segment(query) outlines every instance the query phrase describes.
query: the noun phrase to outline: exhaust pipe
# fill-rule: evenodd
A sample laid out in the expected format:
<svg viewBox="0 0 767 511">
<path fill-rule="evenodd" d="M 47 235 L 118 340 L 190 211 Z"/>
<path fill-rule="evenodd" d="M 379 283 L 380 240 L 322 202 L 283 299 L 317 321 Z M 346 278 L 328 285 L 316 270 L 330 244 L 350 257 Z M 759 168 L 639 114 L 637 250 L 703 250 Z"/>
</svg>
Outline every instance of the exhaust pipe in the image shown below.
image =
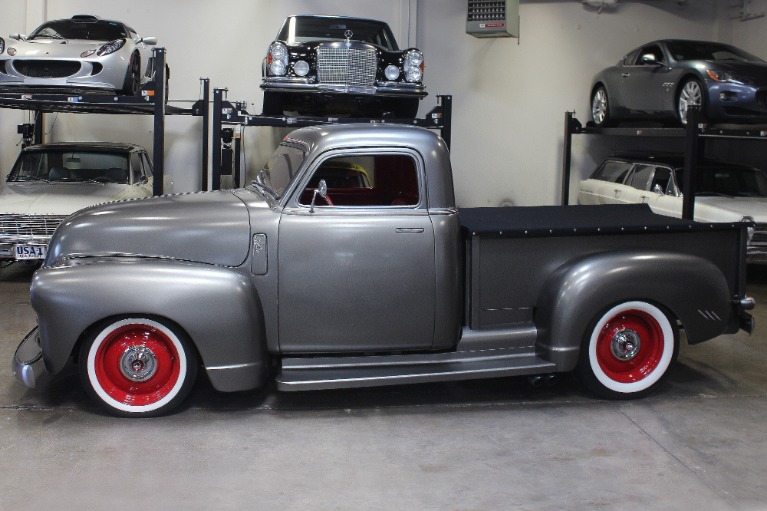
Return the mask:
<svg viewBox="0 0 767 511">
<path fill-rule="evenodd" d="M 559 379 L 559 375 L 554 373 L 548 374 L 533 375 L 528 377 L 528 381 L 530 385 L 534 388 L 550 388 L 554 386 L 558 383 Z"/>
</svg>

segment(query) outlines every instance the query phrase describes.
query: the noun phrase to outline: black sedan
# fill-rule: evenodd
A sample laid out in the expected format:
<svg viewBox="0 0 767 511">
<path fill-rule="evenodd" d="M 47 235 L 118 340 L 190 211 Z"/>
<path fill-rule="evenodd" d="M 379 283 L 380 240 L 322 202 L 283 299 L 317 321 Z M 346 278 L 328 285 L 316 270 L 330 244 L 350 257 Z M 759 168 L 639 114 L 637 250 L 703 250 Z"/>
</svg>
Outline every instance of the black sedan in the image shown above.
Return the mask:
<svg viewBox="0 0 767 511">
<path fill-rule="evenodd" d="M 688 106 L 699 105 L 705 118 L 711 121 L 767 122 L 767 62 L 733 46 L 714 42 L 682 40 L 662 40 L 647 44 L 630 52 L 616 64 L 597 74 L 591 88 L 591 118 L 597 126 L 608 126 L 618 121 L 633 119 L 655 119 L 665 121 L 675 120 L 686 125 Z"/>
<path fill-rule="evenodd" d="M 317 115 L 412 118 L 416 115 L 420 99 L 426 96 L 423 84 L 424 59 L 421 51 L 415 48 L 400 50 L 388 25 L 381 21 L 367 19 L 333 16 L 291 16 L 286 19 L 275 40 L 271 43 L 262 67 L 263 80 L 261 87 L 264 91 L 263 113 L 267 115 L 282 115 L 287 112 L 302 115 Z"/>
</svg>

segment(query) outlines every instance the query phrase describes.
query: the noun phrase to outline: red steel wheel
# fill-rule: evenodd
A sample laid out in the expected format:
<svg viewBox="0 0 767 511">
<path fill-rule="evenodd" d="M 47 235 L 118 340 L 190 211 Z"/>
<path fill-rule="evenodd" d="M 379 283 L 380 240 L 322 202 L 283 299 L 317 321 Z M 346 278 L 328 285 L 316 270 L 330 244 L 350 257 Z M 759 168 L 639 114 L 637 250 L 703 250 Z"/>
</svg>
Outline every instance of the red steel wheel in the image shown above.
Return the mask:
<svg viewBox="0 0 767 511">
<path fill-rule="evenodd" d="M 139 416 L 158 415 L 172 409 L 182 401 L 190 389 L 196 374 L 196 356 L 193 350 L 188 349 L 186 342 L 169 327 L 157 321 L 145 318 L 125 318 L 109 324 L 81 348 L 81 376 L 90 394 L 116 415 Z"/>
<path fill-rule="evenodd" d="M 661 380 L 668 370 L 675 358 L 678 350 L 678 337 L 675 325 L 670 322 L 666 314 L 654 305 L 638 300 L 617 305 L 602 315 L 591 331 L 587 341 L 586 352 L 582 354 L 579 368 L 588 386 L 600 394 L 609 397 L 638 397 L 651 391 Z"/>
</svg>

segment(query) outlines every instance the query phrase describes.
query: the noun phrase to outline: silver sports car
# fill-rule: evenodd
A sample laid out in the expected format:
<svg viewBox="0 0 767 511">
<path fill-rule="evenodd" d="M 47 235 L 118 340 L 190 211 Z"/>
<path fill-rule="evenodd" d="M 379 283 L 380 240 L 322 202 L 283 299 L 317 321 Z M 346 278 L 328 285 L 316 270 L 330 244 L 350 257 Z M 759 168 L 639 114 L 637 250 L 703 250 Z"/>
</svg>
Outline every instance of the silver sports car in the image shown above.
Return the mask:
<svg viewBox="0 0 767 511">
<path fill-rule="evenodd" d="M 9 90 L 27 89 L 38 90 L 67 88 L 72 89 L 104 90 L 133 95 L 141 95 L 142 87 L 154 78 L 154 60 L 148 45 L 156 45 L 156 37 L 140 37 L 133 29 L 121 22 L 105 20 L 89 15 L 76 15 L 71 18 L 45 22 L 28 35 L 13 34 L 8 41 L 0 37 L 0 89 Z"/>
</svg>

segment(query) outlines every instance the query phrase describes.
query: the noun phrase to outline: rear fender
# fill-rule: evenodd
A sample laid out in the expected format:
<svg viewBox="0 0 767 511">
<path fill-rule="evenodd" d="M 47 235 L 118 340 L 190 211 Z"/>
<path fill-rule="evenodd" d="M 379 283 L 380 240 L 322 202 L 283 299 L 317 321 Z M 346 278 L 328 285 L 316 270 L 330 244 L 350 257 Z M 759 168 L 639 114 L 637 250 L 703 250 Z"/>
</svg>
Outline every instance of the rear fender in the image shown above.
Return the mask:
<svg viewBox="0 0 767 511">
<path fill-rule="evenodd" d="M 588 256 L 565 265 L 553 273 L 544 285 L 536 307 L 535 323 L 538 328 L 537 350 L 543 357 L 554 362 L 561 371 L 573 370 L 577 362 L 582 340 L 592 322 L 606 309 L 618 303 L 631 300 L 640 300 L 657 304 L 669 314 L 672 321 L 678 320 L 686 330 L 688 342 L 692 344 L 704 341 L 720 335 L 725 329 L 733 310 L 725 277 L 715 265 L 700 257 L 675 253 L 650 251 L 641 253 L 612 252 Z"/>
<path fill-rule="evenodd" d="M 63 369 L 82 337 L 104 319 L 118 316 L 137 315 L 167 318 L 186 332 L 197 349 L 214 387 L 223 391 L 235 391 L 255 388 L 261 384 L 266 374 L 267 360 L 262 308 L 258 295 L 248 278 L 229 268 L 205 265 L 154 260 L 131 259 L 127 262 L 94 258 L 81 261 L 76 265 L 41 269 L 34 275 L 31 286 L 31 303 L 37 314 L 46 369 L 53 375 Z"/>
</svg>

